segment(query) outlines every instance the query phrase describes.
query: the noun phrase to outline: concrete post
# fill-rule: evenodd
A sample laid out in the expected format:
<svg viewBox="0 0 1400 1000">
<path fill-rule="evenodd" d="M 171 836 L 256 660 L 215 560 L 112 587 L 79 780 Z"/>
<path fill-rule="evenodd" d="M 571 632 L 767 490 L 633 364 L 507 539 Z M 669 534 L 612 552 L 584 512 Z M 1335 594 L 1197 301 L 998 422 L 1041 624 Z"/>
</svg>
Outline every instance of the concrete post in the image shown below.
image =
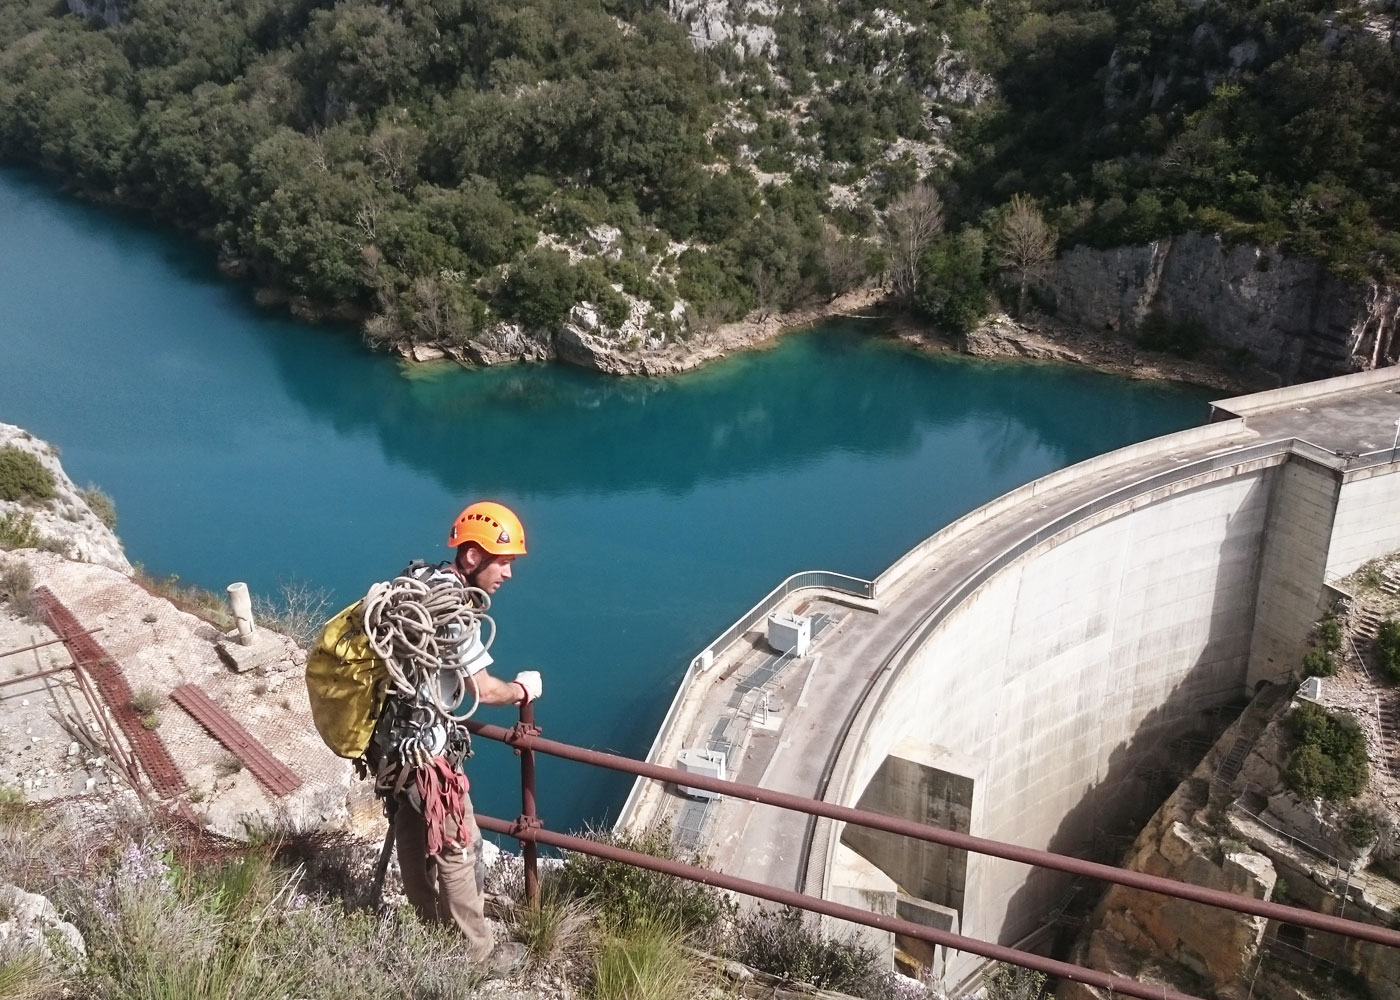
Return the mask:
<svg viewBox="0 0 1400 1000">
<path fill-rule="evenodd" d="M 238 634 L 239 643 L 248 647 L 253 644 L 253 621 L 250 595 L 246 583 L 236 582 L 227 586 L 227 591 Z"/>
</svg>

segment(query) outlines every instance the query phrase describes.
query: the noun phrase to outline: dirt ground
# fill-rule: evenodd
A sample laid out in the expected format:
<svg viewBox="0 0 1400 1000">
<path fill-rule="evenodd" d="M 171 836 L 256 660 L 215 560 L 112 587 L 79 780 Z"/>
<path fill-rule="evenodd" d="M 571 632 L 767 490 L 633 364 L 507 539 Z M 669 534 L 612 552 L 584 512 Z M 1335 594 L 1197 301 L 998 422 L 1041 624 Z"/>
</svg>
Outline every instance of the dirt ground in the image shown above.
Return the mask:
<svg viewBox="0 0 1400 1000">
<path fill-rule="evenodd" d="M 327 751 L 312 725 L 301 673 L 300 651 L 286 637 L 260 628 L 251 651 L 257 665 L 243 673 L 230 668 L 227 637 L 212 624 L 183 611 L 114 570 L 34 550 L 7 553 L 6 561 L 22 560 L 30 567 L 34 584 L 49 588 L 118 663 L 148 729 L 161 739 L 189 789 L 181 797 L 195 816 L 217 831 L 238 837 L 258 827 L 284 823 L 299 827 L 347 826 L 352 767 Z M 129 755 L 128 742 L 95 688 L 80 684 L 68 649 L 40 619 L 8 603 L 0 607 L 0 783 L 21 791 L 29 801 L 131 794 L 132 786 L 119 762 Z M 169 697 L 172 689 L 183 683 L 196 684 L 300 779 L 301 786 L 280 797 L 262 786 L 234 754 Z"/>
</svg>

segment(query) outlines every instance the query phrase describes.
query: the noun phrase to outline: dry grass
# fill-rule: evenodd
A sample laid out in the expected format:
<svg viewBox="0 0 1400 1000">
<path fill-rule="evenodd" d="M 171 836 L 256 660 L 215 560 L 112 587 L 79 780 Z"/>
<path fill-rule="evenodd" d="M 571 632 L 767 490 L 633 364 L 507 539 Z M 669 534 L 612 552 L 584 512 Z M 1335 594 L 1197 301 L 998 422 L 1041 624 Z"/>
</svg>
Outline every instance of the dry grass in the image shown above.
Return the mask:
<svg viewBox="0 0 1400 1000">
<path fill-rule="evenodd" d="M 703 995 L 709 982 L 709 973 L 695 958 L 686 944 L 685 931 L 672 920 L 644 918 L 633 922 L 622 932 L 605 935 L 599 943 L 594 964 L 593 993 L 595 1000 L 675 1000 Z"/>
<path fill-rule="evenodd" d="M 532 963 L 537 967 L 551 966 L 567 956 L 574 957 L 587 953 L 592 947 L 591 936 L 597 913 L 585 900 L 567 896 L 560 891 L 557 878 L 546 877 L 541 884 L 541 899 L 538 908 L 523 903 L 517 906 L 511 916 L 511 924 L 515 937 L 530 949 Z"/>
<path fill-rule="evenodd" d="M 29 949 L 18 949 L 5 945 L 0 945 L 0 1000 L 39 1000 L 58 995 L 64 980 L 59 974 L 45 966 L 39 952 Z"/>
<path fill-rule="evenodd" d="M 0 879 L 46 895 L 86 939 L 89 966 L 69 983 L 75 996 L 100 996 L 110 1000 L 369 1000 L 382 997 L 467 1000 L 479 984 L 465 963 L 461 939 L 453 932 L 421 925 L 410 914 L 382 920 L 333 896 L 309 892 L 302 866 L 286 863 L 274 843 L 252 846 L 210 838 L 179 824 L 156 825 L 140 812 L 98 823 L 57 809 L 17 806 L 0 813 Z M 22 962 L 14 971 L 18 982 L 34 981 L 28 965 Z"/>
</svg>

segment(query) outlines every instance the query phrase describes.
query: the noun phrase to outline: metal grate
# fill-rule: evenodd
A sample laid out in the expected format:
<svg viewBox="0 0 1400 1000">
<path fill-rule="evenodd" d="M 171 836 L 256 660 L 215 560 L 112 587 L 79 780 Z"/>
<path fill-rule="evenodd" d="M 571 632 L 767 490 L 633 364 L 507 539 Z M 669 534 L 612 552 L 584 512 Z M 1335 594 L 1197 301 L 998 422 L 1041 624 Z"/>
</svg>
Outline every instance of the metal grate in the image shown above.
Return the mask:
<svg viewBox="0 0 1400 1000">
<path fill-rule="evenodd" d="M 208 696 L 197 684 L 185 683 L 172 690 L 171 698 L 184 709 L 217 740 L 246 765 L 250 773 L 271 793 L 278 796 L 289 794 L 302 784 L 301 778 L 280 761 Z"/>
<path fill-rule="evenodd" d="M 163 797 L 175 796 L 189 787 L 170 754 L 156 733 L 145 728 L 131 704 L 132 692 L 118 664 L 46 586 L 34 589 L 34 599 L 50 628 L 63 640 L 77 667 L 93 679 L 101 696 L 124 735 L 157 794 Z"/>
</svg>

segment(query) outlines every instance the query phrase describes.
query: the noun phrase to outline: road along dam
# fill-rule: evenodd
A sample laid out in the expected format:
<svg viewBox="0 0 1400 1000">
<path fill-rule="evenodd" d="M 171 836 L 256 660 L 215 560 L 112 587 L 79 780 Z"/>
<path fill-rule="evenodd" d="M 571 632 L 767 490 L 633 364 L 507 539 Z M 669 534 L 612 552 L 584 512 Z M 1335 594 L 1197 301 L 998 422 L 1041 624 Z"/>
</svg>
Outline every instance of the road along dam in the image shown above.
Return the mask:
<svg viewBox="0 0 1400 1000">
<path fill-rule="evenodd" d="M 1095 458 L 1034 481 L 972 512 L 923 541 L 872 582 L 816 571 L 790 577 L 693 660 L 650 752 L 651 761 L 900 816 L 980 836 L 1097 860 L 1117 860 L 1111 832 L 1132 834 L 1170 789 L 1160 777 L 1194 734 L 1217 732 L 1227 714 L 1261 685 L 1295 674 L 1329 582 L 1400 546 L 1400 370 L 1383 369 L 1216 402 L 1206 424 Z M 711 799 L 643 779 L 634 787 L 617 824 L 623 832 L 670 822 L 682 846 L 705 854 L 721 870 L 1003 943 L 1029 943 L 1074 891 L 1068 876 L 736 800 Z M 952 987 L 982 962 L 973 955 L 917 954 Z M 908 945 L 871 930 L 871 939 L 886 948 Z"/>
</svg>

